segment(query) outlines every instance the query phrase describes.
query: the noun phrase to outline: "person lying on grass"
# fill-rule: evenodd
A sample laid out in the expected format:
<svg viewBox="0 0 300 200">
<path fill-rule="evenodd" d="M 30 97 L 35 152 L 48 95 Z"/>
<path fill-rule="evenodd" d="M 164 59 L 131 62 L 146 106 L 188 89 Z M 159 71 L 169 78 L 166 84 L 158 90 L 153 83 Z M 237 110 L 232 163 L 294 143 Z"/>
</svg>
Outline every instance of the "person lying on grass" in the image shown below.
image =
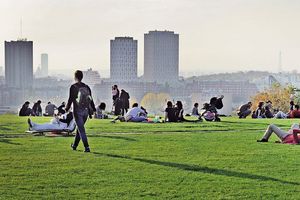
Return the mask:
<svg viewBox="0 0 300 200">
<path fill-rule="evenodd" d="M 270 124 L 272 125 L 269 125 L 264 135 L 263 135 L 262 139 L 256 141 L 259 142 L 268 142 L 268 140 L 272 134 L 274 132 L 279 139 L 280 139 L 281 143 L 288 144 L 299 144 L 300 139 L 300 135 L 297 133 L 300 133 L 300 131 L 299 124 L 293 124 L 288 132 L 282 130 L 275 125 L 274 124 Z"/>
<path fill-rule="evenodd" d="M 72 112 L 70 112 L 65 114 L 57 116 L 56 116 L 52 119 L 51 119 L 50 123 L 39 124 L 32 122 L 30 118 L 28 118 L 28 123 L 30 132 L 31 131 L 45 131 L 49 130 L 58 131 L 62 131 L 68 128 L 71 123 L 75 125 Z"/>
<path fill-rule="evenodd" d="M 123 116 L 119 116 L 110 122 L 114 123 L 118 120 L 120 120 L 122 122 L 147 122 L 147 114 L 148 114 L 145 108 L 141 107 L 139 109 L 138 104 L 139 103 L 134 103 L 131 109 Z"/>
</svg>

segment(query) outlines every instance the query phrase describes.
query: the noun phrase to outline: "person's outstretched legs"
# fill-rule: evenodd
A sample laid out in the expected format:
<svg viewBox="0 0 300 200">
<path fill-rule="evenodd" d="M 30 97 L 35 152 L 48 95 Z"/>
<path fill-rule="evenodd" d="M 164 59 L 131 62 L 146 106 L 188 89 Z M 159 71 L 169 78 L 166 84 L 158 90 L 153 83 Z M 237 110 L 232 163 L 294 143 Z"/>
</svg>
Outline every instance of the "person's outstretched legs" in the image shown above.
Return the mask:
<svg viewBox="0 0 300 200">
<path fill-rule="evenodd" d="M 268 142 L 268 140 L 273 132 L 277 135 L 277 137 L 281 140 L 287 136 L 288 134 L 288 133 L 282 130 L 275 125 L 274 124 L 270 124 L 272 125 L 269 125 L 264 135 L 261 140 L 258 140 L 258 142 Z"/>
</svg>

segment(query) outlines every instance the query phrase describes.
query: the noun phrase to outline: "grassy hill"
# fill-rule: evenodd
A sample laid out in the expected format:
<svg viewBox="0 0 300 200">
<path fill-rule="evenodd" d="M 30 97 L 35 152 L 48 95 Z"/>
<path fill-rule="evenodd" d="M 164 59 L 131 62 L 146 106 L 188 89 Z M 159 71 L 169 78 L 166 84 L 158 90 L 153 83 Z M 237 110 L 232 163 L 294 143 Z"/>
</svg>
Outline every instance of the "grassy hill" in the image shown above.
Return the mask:
<svg viewBox="0 0 300 200">
<path fill-rule="evenodd" d="M 96 199 L 300 199 L 300 145 L 286 145 L 273 143 L 278 139 L 273 135 L 269 143 L 257 143 L 255 139 L 260 139 L 268 124 L 273 123 L 287 130 L 292 123 L 299 120 L 260 120 L 229 118 L 223 118 L 221 122 L 155 124 L 121 123 L 112 124 L 109 120 L 89 120 L 87 124 L 88 137 L 92 153 L 84 153 L 82 143 L 76 151 L 72 151 L 70 147 L 73 137 L 55 137 L 33 136 L 23 132 L 28 129 L 26 122 L 27 118 L 10 115 L 1 115 L 0 123 L 0 199 L 85 199 L 89 198 Z M 47 122 L 50 118 L 32 118 L 36 122 Z"/>
</svg>

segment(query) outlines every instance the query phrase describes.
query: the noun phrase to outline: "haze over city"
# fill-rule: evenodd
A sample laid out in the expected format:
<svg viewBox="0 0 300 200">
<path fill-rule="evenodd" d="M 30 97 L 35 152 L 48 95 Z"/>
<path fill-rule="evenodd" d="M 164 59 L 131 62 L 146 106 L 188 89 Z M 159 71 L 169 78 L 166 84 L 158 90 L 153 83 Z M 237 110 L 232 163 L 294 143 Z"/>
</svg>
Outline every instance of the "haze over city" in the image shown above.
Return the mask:
<svg viewBox="0 0 300 200">
<path fill-rule="evenodd" d="M 138 71 L 141 76 L 143 71 L 144 34 L 151 30 L 171 30 L 179 34 L 180 49 L 179 54 L 179 67 L 181 72 L 198 74 L 205 73 L 226 72 L 252 70 L 260 70 L 277 71 L 279 63 L 279 52 L 282 51 L 282 65 L 284 70 L 294 70 L 299 66 L 300 29 L 299 24 L 300 15 L 299 11 L 300 2 L 291 0 L 284 1 L 270 0 L 263 1 L 255 0 L 251 1 L 231 0 L 217 1 L 187 0 L 183 1 L 159 0 L 75 0 L 71 2 L 66 0 L 26 0 L 22 1 L 12 0 L 2 0 L 0 10 L 0 22 L 2 29 L 0 36 L 1 41 L 0 45 L 0 66 L 4 66 L 4 41 L 15 40 L 20 37 L 20 22 L 22 18 L 23 27 L 22 36 L 34 41 L 34 71 L 40 63 L 40 53 L 49 53 L 49 68 L 51 72 L 71 69 L 92 67 L 104 74 L 109 71 L 109 64 L 110 40 L 117 36 L 131 36 L 138 41 Z"/>
</svg>

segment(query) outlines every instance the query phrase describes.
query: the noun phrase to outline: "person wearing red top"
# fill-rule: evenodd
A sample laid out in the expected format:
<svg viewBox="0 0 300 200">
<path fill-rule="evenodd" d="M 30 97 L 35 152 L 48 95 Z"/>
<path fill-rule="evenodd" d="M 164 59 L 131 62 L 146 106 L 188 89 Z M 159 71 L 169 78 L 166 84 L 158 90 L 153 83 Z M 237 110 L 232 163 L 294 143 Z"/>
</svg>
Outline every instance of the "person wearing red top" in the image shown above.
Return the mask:
<svg viewBox="0 0 300 200">
<path fill-rule="evenodd" d="M 299 105 L 295 105 L 295 110 L 291 110 L 289 116 L 291 118 L 300 118 L 300 114 Z"/>
<path fill-rule="evenodd" d="M 300 133 L 300 131 L 299 124 L 293 124 L 288 132 L 282 130 L 275 125 L 274 124 L 270 124 L 272 125 L 269 125 L 264 135 L 263 135 L 262 139 L 256 141 L 259 142 L 268 142 L 268 140 L 272 134 L 273 133 L 275 133 L 282 143 L 287 144 L 299 144 L 300 139 L 300 135 L 297 133 Z"/>
</svg>

